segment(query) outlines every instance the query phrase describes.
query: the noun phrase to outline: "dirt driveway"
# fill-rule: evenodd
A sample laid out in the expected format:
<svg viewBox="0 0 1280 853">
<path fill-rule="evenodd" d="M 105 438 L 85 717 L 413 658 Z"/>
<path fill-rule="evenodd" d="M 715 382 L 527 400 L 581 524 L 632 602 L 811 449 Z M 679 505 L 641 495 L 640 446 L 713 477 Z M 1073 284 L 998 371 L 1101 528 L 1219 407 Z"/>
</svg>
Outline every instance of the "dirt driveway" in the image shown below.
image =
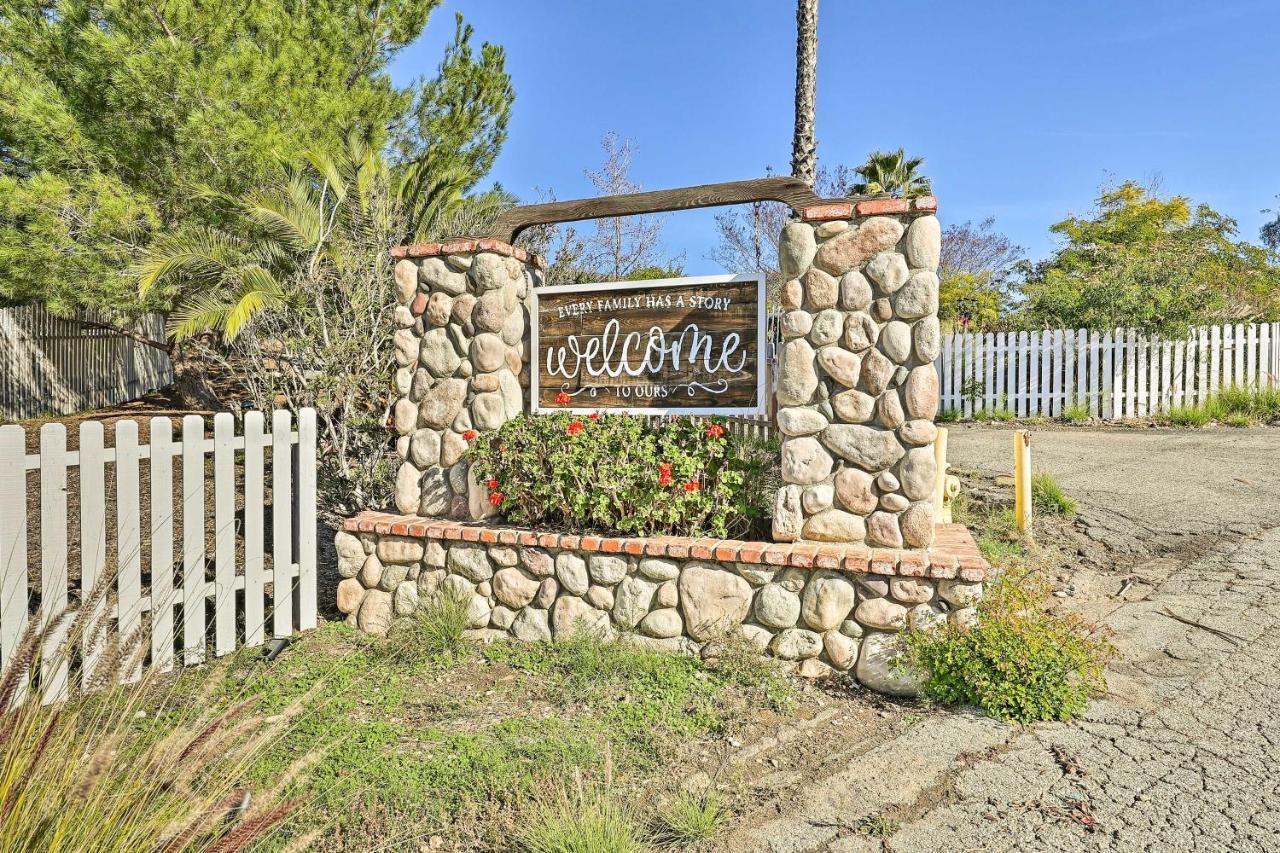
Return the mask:
<svg viewBox="0 0 1280 853">
<path fill-rule="evenodd" d="M 1217 429 L 1189 432 L 1162 430 L 1038 430 L 1033 438 L 1033 464 L 1052 473 L 1081 506 L 1068 548 L 1079 547 L 1058 577 L 1061 604 L 1112 626 L 1121 655 L 1109 674 L 1111 691 L 1078 722 L 1016 729 L 963 711 L 888 709 L 898 724 L 868 737 L 858 731 L 856 751 L 828 744 L 844 763 L 790 778 L 790 797 L 762 789 L 741 821 L 716 849 L 739 851 L 1028 851 L 1101 850 L 1126 851 L 1280 851 L 1280 610 L 1280 430 Z M 1006 428 L 957 427 L 951 434 L 951 460 L 975 488 L 990 488 L 993 477 L 1011 472 L 1012 434 Z M 799 761 L 806 752 L 798 747 L 789 754 Z"/>
</svg>

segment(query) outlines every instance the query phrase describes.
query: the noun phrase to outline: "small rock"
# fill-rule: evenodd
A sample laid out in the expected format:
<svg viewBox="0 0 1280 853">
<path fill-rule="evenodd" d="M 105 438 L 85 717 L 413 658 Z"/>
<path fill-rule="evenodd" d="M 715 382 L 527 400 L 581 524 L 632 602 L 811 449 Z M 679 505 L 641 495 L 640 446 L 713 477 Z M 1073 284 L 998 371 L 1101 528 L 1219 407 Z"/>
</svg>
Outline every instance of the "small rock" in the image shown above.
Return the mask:
<svg viewBox="0 0 1280 853">
<path fill-rule="evenodd" d="M 415 581 L 403 581 L 395 587 L 394 598 L 394 611 L 396 616 L 406 616 L 411 614 L 417 609 L 419 590 Z"/>
<path fill-rule="evenodd" d="M 624 578 L 618 586 L 612 602 L 612 615 L 615 622 L 625 629 L 631 629 L 640 623 L 653 603 L 657 587 L 656 583 L 637 576 Z"/>
<path fill-rule="evenodd" d="M 928 271 L 921 271 L 913 273 L 894 299 L 894 309 L 900 318 L 910 320 L 938 314 L 939 279 L 935 273 Z"/>
<path fill-rule="evenodd" d="M 912 267 L 933 271 L 939 265 L 941 246 L 941 230 L 937 216 L 923 216 L 915 219 L 907 230 L 905 241 L 905 251 Z"/>
<path fill-rule="evenodd" d="M 906 617 L 907 609 L 887 598 L 875 598 L 862 601 L 857 607 L 854 617 L 863 627 L 885 631 L 899 631 L 906 627 Z"/>
<path fill-rule="evenodd" d="M 872 632 L 863 638 L 855 676 L 864 685 L 873 690 L 891 695 L 913 697 L 919 694 L 924 675 L 907 664 L 905 658 L 905 642 L 901 634 Z"/>
<path fill-rule="evenodd" d="M 677 564 L 671 561 L 657 558 L 644 558 L 639 561 L 637 569 L 641 575 L 656 581 L 667 581 L 676 579 L 679 574 L 679 568 Z"/>
<path fill-rule="evenodd" d="M 789 628 L 780 632 L 771 640 L 770 649 L 775 656 L 784 660 L 799 660 L 816 657 L 822 652 L 823 644 L 821 636 L 815 632 L 799 628 Z"/>
<path fill-rule="evenodd" d="M 837 631 L 828 631 L 823 636 L 823 644 L 826 655 L 836 670 L 846 671 L 853 668 L 856 663 L 859 647 L 858 641 Z"/>
<path fill-rule="evenodd" d="M 835 629 L 846 619 L 854 606 L 856 594 L 853 584 L 843 576 L 833 572 L 821 571 L 814 574 L 805 588 L 802 600 L 802 613 L 805 624 L 816 631 L 823 632 Z"/>
<path fill-rule="evenodd" d="M 447 567 L 451 572 L 462 576 L 475 583 L 479 583 L 491 579 L 494 573 L 492 564 L 484 548 L 480 546 L 471 546 L 455 545 L 450 548 L 447 560 Z"/>
<path fill-rule="evenodd" d="M 626 558 L 605 554 L 592 554 L 589 559 L 589 574 L 596 584 L 613 585 L 618 583 L 626 576 L 628 566 Z"/>
<path fill-rule="evenodd" d="M 864 470 L 878 472 L 894 465 L 905 453 L 894 433 L 856 424 L 831 424 L 820 435 L 822 443 L 839 456 Z"/>
<path fill-rule="evenodd" d="M 902 546 L 903 542 L 898 523 L 898 516 L 889 512 L 875 511 L 866 519 L 868 544 L 884 547 L 898 548 Z"/>
<path fill-rule="evenodd" d="M 516 617 L 516 612 L 505 606 L 499 605 L 493 608 L 490 614 L 490 624 L 494 627 L 505 631 L 510 629 Z"/>
<path fill-rule="evenodd" d="M 819 382 L 814 363 L 814 351 L 805 339 L 794 339 L 786 343 L 782 349 L 776 395 L 779 406 L 802 406 L 809 403 L 818 387 Z"/>
<path fill-rule="evenodd" d="M 957 608 L 963 608 L 975 606 L 981 599 L 983 595 L 983 583 L 969 583 L 956 580 L 940 580 L 938 587 L 938 594 L 945 601 Z"/>
<path fill-rule="evenodd" d="M 836 305 L 839 294 L 839 288 L 838 281 L 830 275 L 820 269 L 813 267 L 808 270 L 801 279 L 805 289 L 805 307 L 814 312 L 832 308 Z"/>
<path fill-rule="evenodd" d="M 790 407 L 779 410 L 777 417 L 778 429 L 784 435 L 794 437 L 801 437 L 815 434 L 825 428 L 828 422 L 826 418 L 815 409 L 804 407 Z M 820 360 L 822 355 L 835 349 L 829 348 L 818 355 Z"/>
<path fill-rule="evenodd" d="M 870 284 L 862 273 L 856 270 L 850 270 L 840 278 L 840 307 L 848 311 L 864 311 L 868 309 L 873 299 L 872 289 Z"/>
<path fill-rule="evenodd" d="M 357 612 L 365 594 L 366 589 L 358 578 L 352 577 L 340 581 L 337 586 L 337 607 L 343 613 L 349 614 Z"/>
<path fill-rule="evenodd" d="M 905 362 L 910 358 L 912 350 L 912 338 L 911 327 L 904 322 L 895 320 L 886 324 L 879 337 L 879 345 L 884 354 L 892 361 L 900 364 Z"/>
<path fill-rule="evenodd" d="M 817 364 L 825 373 L 837 382 L 847 388 L 851 388 L 857 385 L 860 376 L 861 366 L 861 358 L 856 354 L 842 348 L 829 345 L 817 353 Z"/>
<path fill-rule="evenodd" d="M 613 609 L 615 597 L 612 589 L 608 587 L 592 585 L 588 590 L 585 600 L 595 608 L 604 611 L 609 611 Z"/>
<path fill-rule="evenodd" d="M 558 641 L 582 634 L 603 639 L 609 634 L 609 617 L 607 613 L 596 609 L 582 599 L 571 596 L 563 596 L 557 599 L 551 610 L 551 623 L 554 636 Z"/>
<path fill-rule="evenodd" d="M 752 597 L 751 586 L 739 575 L 712 564 L 689 563 L 680 575 L 679 582 L 680 605 L 688 634 L 696 640 L 704 641 L 741 623 L 749 613 Z"/>
<path fill-rule="evenodd" d="M 585 595 L 589 587 L 589 581 L 586 564 L 582 557 L 567 551 L 558 554 L 555 559 L 555 572 L 561 586 L 571 595 L 576 596 Z"/>
<path fill-rule="evenodd" d="M 865 271 L 868 278 L 875 282 L 877 295 L 882 296 L 891 295 L 901 288 L 908 278 L 909 272 L 906 260 L 901 254 L 893 251 L 886 251 L 876 255 L 868 262 Z"/>
<path fill-rule="evenodd" d="M 683 623 L 679 612 L 672 608 L 663 608 L 647 613 L 639 624 L 639 630 L 645 635 L 656 638 L 671 638 L 679 636 L 683 630 Z"/>
<path fill-rule="evenodd" d="M 778 257 L 781 274 L 787 278 L 794 278 L 809 267 L 817 250 L 817 246 L 813 227 L 806 223 L 795 221 L 789 221 L 784 225 L 779 242 Z"/>
<path fill-rule="evenodd" d="M 864 516 L 874 510 L 877 504 L 877 498 L 872 487 L 874 479 L 871 474 L 857 469 L 845 467 L 838 470 L 834 482 L 835 499 L 837 504 L 852 513 Z"/>
<path fill-rule="evenodd" d="M 813 437 L 788 438 L 784 443 L 781 454 L 781 474 L 784 482 L 804 485 L 822 482 L 830 475 L 834 461 L 825 448 Z"/>
<path fill-rule="evenodd" d="M 941 333 L 939 319 L 935 316 L 928 316 L 914 324 L 912 328 L 913 345 L 916 357 L 920 362 L 927 364 L 934 362 L 940 353 L 941 345 Z"/>
<path fill-rule="evenodd" d="M 818 313 L 814 318 L 809 337 L 810 342 L 816 347 L 823 347 L 834 343 L 841 337 L 845 314 L 837 309 L 826 309 Z"/>
<path fill-rule="evenodd" d="M 803 529 L 803 538 L 812 540 L 827 542 L 862 542 L 866 535 L 865 523 L 862 517 L 837 509 L 828 509 L 811 516 L 806 522 Z"/>
<path fill-rule="evenodd" d="M 384 590 L 372 589 L 367 591 L 360 606 L 357 623 L 360 630 L 377 635 L 385 635 L 390 628 L 393 617 L 393 596 Z"/>
<path fill-rule="evenodd" d="M 898 430 L 898 436 L 901 442 L 910 446 L 920 446 L 931 445 L 937 438 L 937 428 L 931 420 L 923 419 L 915 419 L 906 422 Z"/>
<path fill-rule="evenodd" d="M 804 310 L 793 310 L 784 314 L 780 322 L 780 330 L 784 339 L 788 339 L 807 336 L 813 326 L 813 316 Z"/>
<path fill-rule="evenodd" d="M 895 371 L 896 365 L 877 349 L 867 350 L 862 359 L 862 367 L 860 377 L 862 385 L 872 397 L 878 396 L 888 387 Z"/>
<path fill-rule="evenodd" d="M 552 638 L 549 622 L 549 615 L 547 609 L 536 609 L 529 607 L 520 611 L 513 621 L 510 630 L 515 637 L 525 642 L 550 642 Z"/>
<path fill-rule="evenodd" d="M 825 483 L 806 487 L 802 493 L 801 504 L 806 513 L 813 514 L 831 507 L 834 499 L 834 486 Z"/>
<path fill-rule="evenodd" d="M 905 385 L 904 400 L 908 415 L 912 418 L 932 420 L 936 415 L 939 399 L 939 386 L 937 373 L 933 365 L 922 365 L 911 370 Z"/>
<path fill-rule="evenodd" d="M 545 551 L 538 549 L 525 547 L 520 550 L 520 563 L 534 575 L 542 577 L 549 577 L 553 575 L 555 569 L 553 557 Z"/>
<path fill-rule="evenodd" d="M 547 609 L 551 607 L 555 600 L 560 586 L 554 577 L 546 577 L 541 582 L 531 606 L 536 608 Z"/>
<path fill-rule="evenodd" d="M 862 352 L 875 345 L 879 335 L 879 327 L 871 316 L 865 313 L 858 311 L 846 315 L 842 344 L 844 348 L 856 353 Z"/>
<path fill-rule="evenodd" d="M 513 610 L 519 610 L 530 604 L 537 594 L 540 583 L 535 577 L 514 566 L 500 569 L 493 577 L 493 594 L 500 602 Z"/>
<path fill-rule="evenodd" d="M 668 581 L 663 583 L 658 587 L 655 599 L 655 603 L 658 608 L 669 608 L 677 606 L 678 602 L 678 585 L 673 581 Z"/>
<path fill-rule="evenodd" d="M 756 594 L 754 608 L 754 618 L 763 625 L 774 628 L 790 628 L 797 624 L 801 609 L 801 600 L 797 594 L 777 584 L 770 583 L 762 587 Z"/>
</svg>

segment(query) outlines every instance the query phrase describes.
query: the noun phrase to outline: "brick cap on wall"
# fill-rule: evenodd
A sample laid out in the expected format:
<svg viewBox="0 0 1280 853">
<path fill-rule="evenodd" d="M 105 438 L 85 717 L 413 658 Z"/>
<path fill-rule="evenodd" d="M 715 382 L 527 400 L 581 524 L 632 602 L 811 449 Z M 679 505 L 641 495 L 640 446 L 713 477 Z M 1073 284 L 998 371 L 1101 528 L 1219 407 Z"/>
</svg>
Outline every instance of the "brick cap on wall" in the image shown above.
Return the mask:
<svg viewBox="0 0 1280 853">
<path fill-rule="evenodd" d="M 938 578 L 977 582 L 985 580 L 990 567 L 979 551 L 968 529 L 962 524 L 936 525 L 933 547 L 923 550 L 874 548 L 857 542 L 848 544 L 811 542 L 779 543 L 664 536 L 633 538 L 564 534 L 391 513 L 367 511 L 343 522 L 345 531 L 491 544 L 517 545 L 642 556 L 708 560 L 848 571 L 882 575 Z"/>
<path fill-rule="evenodd" d="M 531 264 L 541 270 L 546 270 L 546 263 L 544 258 L 523 248 L 492 238 L 450 240 L 437 243 L 417 243 L 393 247 L 390 251 L 391 257 L 395 259 L 431 257 L 452 254 L 482 252 L 486 251 L 516 258 L 522 262 Z"/>
<path fill-rule="evenodd" d="M 851 202 L 826 203 L 802 208 L 800 213 L 803 222 L 817 222 L 875 215 L 921 213 L 936 213 L 938 205 L 936 197 L 931 195 L 910 199 L 904 199 L 887 197 Z"/>
</svg>

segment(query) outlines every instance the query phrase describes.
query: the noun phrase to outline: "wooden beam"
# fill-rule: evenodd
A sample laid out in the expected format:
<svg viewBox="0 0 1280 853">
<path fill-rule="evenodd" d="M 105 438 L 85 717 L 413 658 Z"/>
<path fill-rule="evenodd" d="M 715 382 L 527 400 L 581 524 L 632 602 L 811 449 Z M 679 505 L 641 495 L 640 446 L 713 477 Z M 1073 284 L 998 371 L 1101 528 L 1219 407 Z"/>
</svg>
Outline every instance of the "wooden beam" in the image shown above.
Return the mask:
<svg viewBox="0 0 1280 853">
<path fill-rule="evenodd" d="M 524 230 L 532 226 L 600 218 L 662 212 L 765 201 L 779 201 L 798 211 L 808 206 L 836 201 L 847 202 L 848 199 L 820 199 L 804 181 L 792 177 L 777 176 L 688 187 L 520 206 L 509 209 L 498 217 L 492 229 L 492 236 L 510 244 Z"/>
</svg>

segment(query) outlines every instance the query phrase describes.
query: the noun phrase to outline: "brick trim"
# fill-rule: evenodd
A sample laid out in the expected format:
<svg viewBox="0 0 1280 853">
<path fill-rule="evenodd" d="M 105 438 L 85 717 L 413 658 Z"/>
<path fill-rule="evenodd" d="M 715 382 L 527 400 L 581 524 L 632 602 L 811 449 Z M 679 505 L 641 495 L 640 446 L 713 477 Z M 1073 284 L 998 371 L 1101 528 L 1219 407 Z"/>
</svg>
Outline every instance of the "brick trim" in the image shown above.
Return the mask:
<svg viewBox="0 0 1280 853">
<path fill-rule="evenodd" d="M 451 254 L 472 253 L 488 251 L 515 258 L 522 262 L 531 264 L 542 271 L 548 267 L 544 258 L 523 248 L 492 238 L 451 240 L 439 243 L 418 243 L 396 246 L 390 250 L 391 257 L 395 259 L 432 257 Z"/>
<path fill-rule="evenodd" d="M 903 215 L 916 213 L 927 214 L 936 213 L 938 206 L 937 198 L 931 195 L 908 199 L 894 198 L 890 197 L 866 199 L 859 201 L 823 203 L 802 208 L 799 212 L 801 220 L 805 222 L 820 222 L 878 215 Z"/>
<path fill-rule="evenodd" d="M 345 531 L 456 541 L 515 544 L 591 552 L 682 559 L 703 559 L 811 569 L 839 569 L 850 572 L 979 582 L 985 580 L 990 569 L 967 528 L 960 524 L 936 525 L 934 546 L 926 550 L 870 548 L 862 543 L 775 543 L 683 537 L 626 538 L 554 533 L 476 523 L 367 511 L 343 522 Z"/>
</svg>

